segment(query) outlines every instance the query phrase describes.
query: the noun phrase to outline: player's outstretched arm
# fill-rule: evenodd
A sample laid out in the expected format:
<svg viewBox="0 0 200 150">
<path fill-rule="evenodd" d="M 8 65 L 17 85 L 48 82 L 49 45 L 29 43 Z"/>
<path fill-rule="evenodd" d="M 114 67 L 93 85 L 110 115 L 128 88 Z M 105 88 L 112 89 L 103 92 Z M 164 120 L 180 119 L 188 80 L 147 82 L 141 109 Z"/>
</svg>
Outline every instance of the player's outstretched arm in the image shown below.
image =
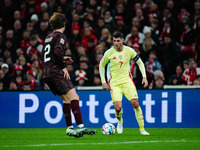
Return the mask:
<svg viewBox="0 0 200 150">
<path fill-rule="evenodd" d="M 140 57 L 136 62 L 137 63 L 142 74 L 143 79 L 142 80 L 142 85 L 143 83 L 145 88 L 146 87 L 148 86 L 148 82 L 146 76 L 146 72 L 144 64 L 141 59 Z"/>
</svg>

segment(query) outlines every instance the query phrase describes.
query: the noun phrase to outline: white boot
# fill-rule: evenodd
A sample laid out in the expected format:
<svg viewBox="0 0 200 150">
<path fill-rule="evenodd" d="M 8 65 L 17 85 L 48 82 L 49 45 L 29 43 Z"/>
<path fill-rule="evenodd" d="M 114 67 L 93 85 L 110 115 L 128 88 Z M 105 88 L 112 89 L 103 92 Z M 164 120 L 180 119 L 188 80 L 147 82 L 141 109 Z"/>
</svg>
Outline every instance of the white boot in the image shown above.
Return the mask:
<svg viewBox="0 0 200 150">
<path fill-rule="evenodd" d="M 141 136 L 142 135 L 150 135 L 148 132 L 147 133 L 145 129 L 140 129 Z"/>
<path fill-rule="evenodd" d="M 118 121 L 117 128 L 117 130 L 118 134 L 122 134 L 123 130 L 123 119 L 120 121 Z"/>
</svg>

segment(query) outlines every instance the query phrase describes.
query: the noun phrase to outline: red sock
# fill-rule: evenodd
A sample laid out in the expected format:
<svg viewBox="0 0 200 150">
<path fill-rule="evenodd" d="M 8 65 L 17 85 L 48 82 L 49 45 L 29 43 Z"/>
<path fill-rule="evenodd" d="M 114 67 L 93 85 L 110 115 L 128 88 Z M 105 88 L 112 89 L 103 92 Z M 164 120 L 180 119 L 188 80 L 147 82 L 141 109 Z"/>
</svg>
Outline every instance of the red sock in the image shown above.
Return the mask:
<svg viewBox="0 0 200 150">
<path fill-rule="evenodd" d="M 67 127 L 72 126 L 71 113 L 71 104 L 65 103 L 63 103 L 63 111 L 65 119 L 65 120 Z"/>
<path fill-rule="evenodd" d="M 77 125 L 82 124 L 83 124 L 81 110 L 80 111 L 79 101 L 77 100 L 72 100 L 71 103 L 72 112 L 73 112 Z"/>
</svg>

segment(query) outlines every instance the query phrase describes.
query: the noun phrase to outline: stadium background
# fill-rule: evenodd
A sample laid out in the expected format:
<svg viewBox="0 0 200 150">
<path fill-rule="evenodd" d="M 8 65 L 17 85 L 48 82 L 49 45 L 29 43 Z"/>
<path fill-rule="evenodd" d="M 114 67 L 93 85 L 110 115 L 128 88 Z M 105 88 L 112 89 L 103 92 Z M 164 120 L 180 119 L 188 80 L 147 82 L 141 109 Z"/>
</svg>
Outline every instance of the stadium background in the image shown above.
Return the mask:
<svg viewBox="0 0 200 150">
<path fill-rule="evenodd" d="M 125 44 L 134 48 L 139 54 L 146 66 L 149 82 L 149 86 L 146 90 L 139 91 L 141 103 L 145 115 L 147 110 L 144 104 L 145 95 L 152 94 L 152 100 L 155 99 L 155 103 L 150 101 L 148 103 L 151 107 L 150 114 L 151 112 L 150 120 L 156 120 L 153 123 L 146 120 L 147 127 L 199 127 L 199 120 L 194 119 L 199 116 L 198 105 L 198 90 L 162 90 L 165 85 L 181 85 L 177 88 L 181 88 L 186 85 L 199 87 L 200 84 L 198 71 L 191 77 L 193 81 L 188 83 L 183 80 L 183 73 L 188 67 L 188 59 L 193 57 L 197 64 L 197 68 L 199 67 L 200 17 L 200 2 L 197 0 L 184 0 L 180 1 L 172 0 L 146 0 L 142 1 L 120 0 L 105 0 L 101 1 L 95 0 L 82 1 L 72 0 L 5 0 L 0 2 L 0 89 L 5 92 L 0 92 L 1 102 L 1 128 L 9 127 L 64 127 L 63 120 L 54 124 L 50 123 L 43 117 L 43 121 L 37 120 L 37 116 L 44 116 L 43 110 L 48 102 L 53 99 L 60 101 L 49 92 L 43 90 L 49 90 L 42 80 L 41 51 L 43 41 L 46 36 L 51 30 L 48 21 L 53 12 L 60 12 L 65 14 L 68 20 L 66 24 L 66 29 L 65 33 L 68 39 L 66 52 L 65 54 L 72 57 L 75 63 L 67 66 L 71 76 L 72 81 L 74 85 L 79 87 L 90 86 L 101 86 L 98 68 L 98 64 L 104 53 L 112 44 L 111 39 L 111 35 L 115 32 L 120 31 L 124 33 L 125 40 Z M 104 122 L 113 120 L 106 120 L 103 111 L 104 107 L 110 99 L 108 92 L 103 91 L 91 91 L 78 91 L 83 104 L 82 109 L 87 125 L 93 127 L 100 127 L 99 122 Z M 38 97 L 39 103 L 38 108 L 34 111 L 28 109 L 32 107 L 32 99 L 24 99 L 24 107 L 21 107 L 20 96 L 27 93 L 21 91 L 27 91 Z M 93 118 L 95 123 L 92 123 L 90 113 L 86 103 L 93 92 L 97 102 L 90 103 L 98 108 L 91 111 L 101 118 Z M 131 72 L 135 83 L 138 89 L 142 89 L 140 75 L 137 67 L 132 61 L 131 68 Z M 56 107 L 60 108 L 59 102 L 47 106 L 54 106 L 48 108 L 50 120 L 54 121 L 55 117 L 63 119 L 62 114 L 58 115 Z M 33 113 L 24 113 L 25 117 L 26 123 L 20 123 L 20 111 L 33 111 Z M 176 110 L 181 110 L 182 122 L 176 122 Z M 176 93 L 181 92 L 182 96 L 181 106 L 177 106 L 177 98 Z M 149 60 L 151 51 L 156 52 L 157 58 L 153 62 Z M 133 119 L 133 126 L 129 123 L 125 124 L 125 127 L 138 127 Z M 169 44 L 166 43 L 165 37 L 172 40 Z M 180 65 L 181 71 L 177 72 L 176 67 Z M 157 91 L 148 91 L 147 89 L 161 89 Z M 106 95 L 99 99 L 101 92 Z M 166 97 L 162 97 L 162 93 L 168 93 Z M 124 101 L 125 109 L 131 110 L 125 106 L 128 102 Z M 186 47 L 186 53 L 181 50 Z M 125 116 L 130 117 L 125 110 Z M 35 119 L 42 124 L 36 124 Z M 16 123 L 9 123 L 14 119 Z M 160 113 L 155 113 L 155 108 Z M 149 39 L 150 45 L 148 45 L 147 39 Z M 175 78 L 178 82 L 172 82 Z M 188 49 L 189 46 L 195 49 Z M 191 99 L 190 94 L 191 92 L 193 96 Z M 159 73 L 156 77 L 155 72 Z M 95 105 L 98 103 L 99 108 Z M 9 105 L 13 103 L 12 107 Z M 194 123 L 188 124 L 192 121 Z"/>
</svg>

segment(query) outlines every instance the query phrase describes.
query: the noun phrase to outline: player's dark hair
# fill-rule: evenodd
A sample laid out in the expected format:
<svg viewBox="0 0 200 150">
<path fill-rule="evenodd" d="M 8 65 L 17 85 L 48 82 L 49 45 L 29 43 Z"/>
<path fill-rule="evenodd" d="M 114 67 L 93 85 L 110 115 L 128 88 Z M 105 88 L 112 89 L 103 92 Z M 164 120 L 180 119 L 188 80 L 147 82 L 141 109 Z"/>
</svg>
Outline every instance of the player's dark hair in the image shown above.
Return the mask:
<svg viewBox="0 0 200 150">
<path fill-rule="evenodd" d="M 64 14 L 60 13 L 53 13 L 53 14 L 50 19 L 49 22 L 53 30 L 62 28 L 63 27 L 64 27 L 67 20 Z"/>
<path fill-rule="evenodd" d="M 119 38 L 123 39 L 123 33 L 119 32 L 117 32 L 113 34 L 113 38 Z"/>
</svg>

